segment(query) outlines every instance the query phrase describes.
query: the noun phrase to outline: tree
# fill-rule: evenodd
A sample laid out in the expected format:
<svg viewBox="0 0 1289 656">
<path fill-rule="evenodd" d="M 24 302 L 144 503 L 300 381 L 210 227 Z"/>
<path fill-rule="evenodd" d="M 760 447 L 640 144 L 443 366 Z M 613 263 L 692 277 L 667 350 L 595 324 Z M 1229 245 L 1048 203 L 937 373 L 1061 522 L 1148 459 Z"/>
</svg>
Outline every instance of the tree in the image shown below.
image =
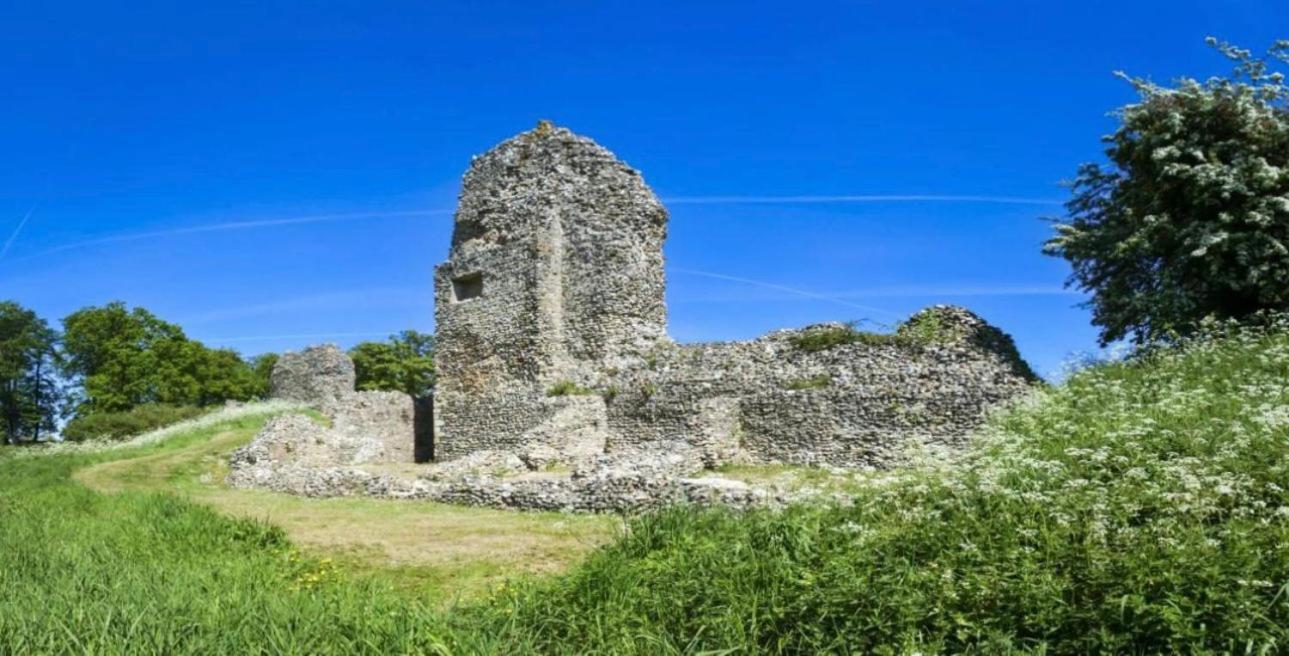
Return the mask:
<svg viewBox="0 0 1289 656">
<path fill-rule="evenodd" d="M 261 398 L 267 398 L 270 393 L 272 371 L 280 356 L 275 353 L 265 353 L 253 357 L 250 361 L 250 365 L 253 372 L 254 382 L 254 397 Z"/>
<path fill-rule="evenodd" d="M 13 302 L 0 302 L 0 416 L 5 442 L 10 444 L 25 440 L 36 441 L 56 428 L 56 421 L 64 398 L 56 376 L 58 334 L 33 312 Z"/>
<path fill-rule="evenodd" d="M 65 372 L 80 383 L 85 397 L 77 409 L 78 413 L 127 410 L 141 404 L 160 402 L 163 396 L 173 399 L 176 395 L 174 376 L 175 367 L 174 358 L 182 352 L 186 337 L 178 326 L 163 321 L 143 308 L 128 309 L 118 300 L 101 307 L 89 307 L 76 311 L 64 319 Z"/>
<path fill-rule="evenodd" d="M 234 351 L 226 349 L 210 349 L 198 341 L 190 340 L 179 326 L 164 321 L 142 308 L 127 309 L 122 302 L 113 302 L 104 306 L 81 309 L 64 319 L 65 372 L 81 384 L 84 398 L 77 408 L 77 414 L 83 416 L 99 412 L 119 412 L 150 404 L 202 406 L 221 403 L 227 400 L 246 400 L 266 394 L 254 368 Z"/>
<path fill-rule="evenodd" d="M 1106 138 L 1108 165 L 1089 163 L 1080 168 L 1067 206 L 1068 220 L 1057 224 L 1057 234 L 1045 244 L 1045 252 L 1069 260 L 1074 270 L 1068 283 L 1093 294 L 1089 304 L 1103 344 L 1127 337 L 1139 343 L 1192 333 L 1204 317 L 1243 319 L 1263 310 L 1289 310 L 1289 93 L 1283 73 L 1272 70 L 1289 62 L 1289 41 L 1279 41 L 1261 57 L 1210 38 L 1209 43 L 1238 65 L 1231 76 L 1200 81 L 1182 78 L 1173 89 L 1119 74 L 1138 90 L 1140 102 L 1120 108 L 1120 128 Z"/>
<path fill-rule="evenodd" d="M 427 396 L 434 386 L 435 371 L 433 358 L 434 348 L 434 335 L 407 330 L 382 342 L 363 342 L 351 349 L 350 354 L 355 366 L 357 388 L 361 390 L 380 390 L 401 391 L 416 397 Z"/>
</svg>

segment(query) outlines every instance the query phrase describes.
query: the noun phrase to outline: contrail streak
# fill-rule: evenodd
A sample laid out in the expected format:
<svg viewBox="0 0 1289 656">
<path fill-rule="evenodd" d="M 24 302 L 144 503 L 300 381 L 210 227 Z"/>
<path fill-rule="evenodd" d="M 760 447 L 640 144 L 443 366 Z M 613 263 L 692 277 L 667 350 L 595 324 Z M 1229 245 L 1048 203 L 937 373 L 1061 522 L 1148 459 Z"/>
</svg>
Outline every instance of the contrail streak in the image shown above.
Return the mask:
<svg viewBox="0 0 1289 656">
<path fill-rule="evenodd" d="M 1063 205 L 1063 201 L 1055 199 L 1024 197 L 977 195 L 930 195 L 827 195 L 805 196 L 693 196 L 664 198 L 664 202 L 671 205 L 694 204 L 817 204 L 840 203 L 932 202 L 956 202 L 1054 206 Z"/>
<path fill-rule="evenodd" d="M 451 209 L 420 210 L 319 215 L 268 220 L 238 221 L 154 231 L 113 235 L 60 245 L 17 259 L 23 261 L 76 249 L 101 245 L 151 239 L 178 235 L 364 219 L 447 215 L 453 213 Z M 1061 200 L 1023 197 L 975 195 L 928 195 L 830 195 L 762 196 L 697 196 L 664 198 L 664 202 L 673 205 L 770 204 L 882 203 L 891 202 L 962 202 L 1056 206 L 1064 204 Z M 0 261 L 4 257 L 31 214 L 31 209 L 0 251 Z"/>
<path fill-rule="evenodd" d="M 870 312 L 877 313 L 896 318 L 902 318 L 904 315 L 883 309 L 854 303 L 837 297 L 773 283 L 712 272 L 676 267 L 668 267 L 668 271 L 672 272 L 743 283 L 825 301 Z"/>
<path fill-rule="evenodd" d="M 239 221 L 194 226 L 146 232 L 113 235 L 56 246 L 38 253 L 20 258 L 26 260 L 75 249 L 99 245 L 134 241 L 188 234 L 241 230 L 280 226 L 357 220 L 364 219 L 433 216 L 451 214 L 453 210 L 445 209 L 418 210 L 319 215 L 267 220 Z"/>
<path fill-rule="evenodd" d="M 3 261 L 14 242 L 28 221 L 30 217 L 39 203 L 35 203 L 29 209 L 17 226 L 6 241 L 0 251 L 0 261 Z"/>
</svg>

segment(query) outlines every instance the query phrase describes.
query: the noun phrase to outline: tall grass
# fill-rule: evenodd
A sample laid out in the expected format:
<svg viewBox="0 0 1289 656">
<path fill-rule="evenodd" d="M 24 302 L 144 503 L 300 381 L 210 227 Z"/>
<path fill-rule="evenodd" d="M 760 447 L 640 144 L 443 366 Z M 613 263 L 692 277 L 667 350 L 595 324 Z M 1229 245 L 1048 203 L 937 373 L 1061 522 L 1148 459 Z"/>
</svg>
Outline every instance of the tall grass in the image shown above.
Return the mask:
<svg viewBox="0 0 1289 656">
<path fill-rule="evenodd" d="M 0 654 L 34 654 L 415 653 L 432 651 L 440 642 L 427 618 L 433 615 L 419 600 L 398 596 L 377 581 L 346 578 L 328 562 L 299 554 L 276 527 L 255 521 L 226 518 L 202 506 L 165 494 L 97 494 L 68 480 L 72 470 L 103 460 L 167 448 L 156 444 L 129 451 L 81 452 L 0 461 Z M 182 442 L 205 438 L 230 425 L 227 421 L 179 437 Z M 254 422 L 256 417 L 242 417 L 231 422 Z"/>
<path fill-rule="evenodd" d="M 628 536 L 555 584 L 522 589 L 494 601 L 496 628 L 554 652 L 576 645 L 595 652 L 653 653 L 731 650 L 768 653 L 1280 653 L 1289 646 L 1289 334 L 1245 332 L 1086 371 L 995 421 L 972 453 L 953 466 L 893 476 L 862 493 L 849 508 L 797 507 L 781 513 L 674 510 L 638 520 Z"/>
<path fill-rule="evenodd" d="M 636 519 L 630 532 L 565 577 L 503 588 L 485 603 L 438 612 L 431 603 L 297 553 L 273 526 L 226 518 L 172 496 L 131 493 L 102 496 L 68 481 L 74 468 L 195 438 L 210 427 L 129 449 L 0 460 L 0 652 L 19 653 L 983 653 L 1280 653 L 1289 646 L 1289 332 L 1244 332 L 1085 371 L 995 420 L 969 454 L 952 465 L 884 476 L 858 492 L 854 505 L 740 513 L 680 508 Z"/>
</svg>

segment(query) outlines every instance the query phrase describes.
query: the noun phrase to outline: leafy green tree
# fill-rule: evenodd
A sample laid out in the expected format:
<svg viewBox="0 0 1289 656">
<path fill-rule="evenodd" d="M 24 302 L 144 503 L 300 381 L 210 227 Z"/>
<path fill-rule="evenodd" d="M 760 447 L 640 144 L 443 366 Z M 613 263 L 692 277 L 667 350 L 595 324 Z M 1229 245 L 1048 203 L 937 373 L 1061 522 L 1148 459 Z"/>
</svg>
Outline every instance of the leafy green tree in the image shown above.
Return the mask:
<svg viewBox="0 0 1289 656">
<path fill-rule="evenodd" d="M 357 388 L 361 390 L 378 390 L 401 391 L 416 397 L 421 397 L 429 394 L 434 384 L 435 372 L 433 356 L 434 352 L 434 335 L 407 329 L 383 342 L 362 342 L 351 349 L 350 354 L 355 366 Z"/>
<path fill-rule="evenodd" d="M 5 442 L 10 444 L 25 440 L 35 441 L 54 430 L 64 397 L 56 376 L 58 334 L 33 312 L 11 301 L 0 302 L 0 416 Z"/>
<path fill-rule="evenodd" d="M 173 359 L 183 352 L 186 337 L 178 326 L 163 321 L 143 308 L 129 309 L 119 301 L 99 307 L 82 308 L 63 319 L 65 372 L 80 383 L 85 398 L 77 409 L 78 413 L 98 411 L 124 411 L 141 404 L 165 401 L 174 402 L 176 382 L 172 380 L 176 364 Z"/>
<path fill-rule="evenodd" d="M 267 398 L 270 392 L 270 384 L 272 371 L 280 356 L 275 353 L 265 353 L 254 357 L 250 362 L 254 378 L 254 397 L 261 398 Z"/>
<path fill-rule="evenodd" d="M 83 308 L 64 319 L 65 371 L 82 385 L 84 399 L 77 408 L 77 414 L 82 416 L 99 412 L 124 412 L 141 405 L 205 406 L 229 400 L 245 400 L 265 395 L 266 390 L 253 367 L 233 350 L 208 348 L 200 342 L 188 339 L 180 327 L 164 321 L 142 308 L 129 309 L 118 301 L 103 306 Z"/>
<path fill-rule="evenodd" d="M 1140 93 L 1140 101 L 1119 110 L 1120 128 L 1106 138 L 1108 165 L 1089 163 L 1080 168 L 1067 209 L 1068 221 L 1058 223 L 1056 235 L 1045 244 L 1045 252 L 1069 260 L 1074 270 L 1069 283 L 1093 294 L 1089 304 L 1104 343 L 1131 336 L 1138 343 L 1192 333 L 1204 317 L 1243 319 L 1262 310 L 1289 310 L 1289 92 L 1283 73 L 1275 70 L 1289 63 L 1289 40 L 1278 41 L 1263 57 L 1212 39 L 1208 42 L 1237 65 L 1231 76 L 1206 80 L 1182 79 L 1173 88 L 1122 75 Z"/>
</svg>

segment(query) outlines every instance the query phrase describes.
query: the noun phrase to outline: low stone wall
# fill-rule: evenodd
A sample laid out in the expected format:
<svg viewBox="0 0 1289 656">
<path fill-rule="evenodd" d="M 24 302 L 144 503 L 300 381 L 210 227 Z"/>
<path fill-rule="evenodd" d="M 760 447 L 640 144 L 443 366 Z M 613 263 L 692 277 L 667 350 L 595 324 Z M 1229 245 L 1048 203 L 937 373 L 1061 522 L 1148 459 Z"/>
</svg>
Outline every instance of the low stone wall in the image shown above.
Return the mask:
<svg viewBox="0 0 1289 656">
<path fill-rule="evenodd" d="M 324 417 L 321 422 L 301 414 L 291 413 L 272 418 L 251 443 L 235 452 L 230 459 L 231 466 L 230 483 L 259 487 L 280 467 L 315 469 L 381 463 L 410 463 L 414 461 L 414 436 L 416 432 L 416 404 L 409 395 L 396 392 L 363 391 L 345 394 L 322 403 L 319 408 Z"/>
<path fill-rule="evenodd" d="M 333 431 L 381 444 L 381 460 L 387 462 L 414 462 L 417 411 L 412 397 L 404 393 L 388 391 L 363 391 L 349 393 L 326 401 L 319 405 L 319 410 L 331 422 Z"/>
<path fill-rule="evenodd" d="M 609 370 L 583 369 L 562 385 L 540 386 L 530 381 L 484 395 L 454 394 L 432 406 L 462 428 L 425 468 L 388 467 L 421 460 L 429 442 L 425 426 L 430 403 L 392 392 L 329 393 L 318 405 L 330 427 L 297 415 L 275 418 L 253 442 L 233 455 L 229 483 L 314 496 L 365 494 L 512 508 L 590 511 L 633 511 L 674 503 L 719 503 L 741 507 L 785 503 L 812 495 L 699 476 L 703 472 L 731 462 L 804 464 L 857 469 L 891 469 L 918 452 L 960 446 L 993 405 L 1028 391 L 1035 379 L 1004 334 L 965 310 L 938 306 L 911 318 L 896 336 L 848 336 L 840 343 L 812 349 L 803 337 L 842 328 L 827 325 L 774 333 L 748 342 L 658 346 L 635 366 Z"/>
<path fill-rule="evenodd" d="M 908 453 L 926 445 L 959 445 L 984 419 L 990 406 L 1025 392 L 1036 378 L 1019 358 L 1009 338 L 967 311 L 941 306 L 924 312 L 920 318 L 934 317 L 938 331 L 933 339 L 907 336 L 838 345 L 812 352 L 799 347 L 798 338 L 812 331 L 836 329 L 841 326 L 817 326 L 799 330 L 780 331 L 749 342 L 685 345 L 659 350 L 647 367 L 619 373 L 608 384 L 608 449 L 642 448 L 652 443 L 683 442 L 708 451 L 710 462 L 737 460 L 888 468 L 897 465 Z"/>
<path fill-rule="evenodd" d="M 675 445 L 663 452 L 628 452 L 584 460 L 570 472 L 537 472 L 528 470 L 515 455 L 497 452 L 478 453 L 452 462 L 428 465 L 418 473 L 384 471 L 359 465 L 312 466 L 307 459 L 288 455 L 275 459 L 264 457 L 273 450 L 273 439 L 258 440 L 235 456 L 228 483 L 236 487 L 259 488 L 317 498 L 355 496 L 423 500 L 494 508 L 578 512 L 638 512 L 682 503 L 740 508 L 775 507 L 808 500 L 848 501 L 845 496 L 813 489 L 790 489 L 772 485 L 753 485 L 735 480 L 692 476 L 703 468 L 697 455 L 685 445 Z"/>
</svg>

